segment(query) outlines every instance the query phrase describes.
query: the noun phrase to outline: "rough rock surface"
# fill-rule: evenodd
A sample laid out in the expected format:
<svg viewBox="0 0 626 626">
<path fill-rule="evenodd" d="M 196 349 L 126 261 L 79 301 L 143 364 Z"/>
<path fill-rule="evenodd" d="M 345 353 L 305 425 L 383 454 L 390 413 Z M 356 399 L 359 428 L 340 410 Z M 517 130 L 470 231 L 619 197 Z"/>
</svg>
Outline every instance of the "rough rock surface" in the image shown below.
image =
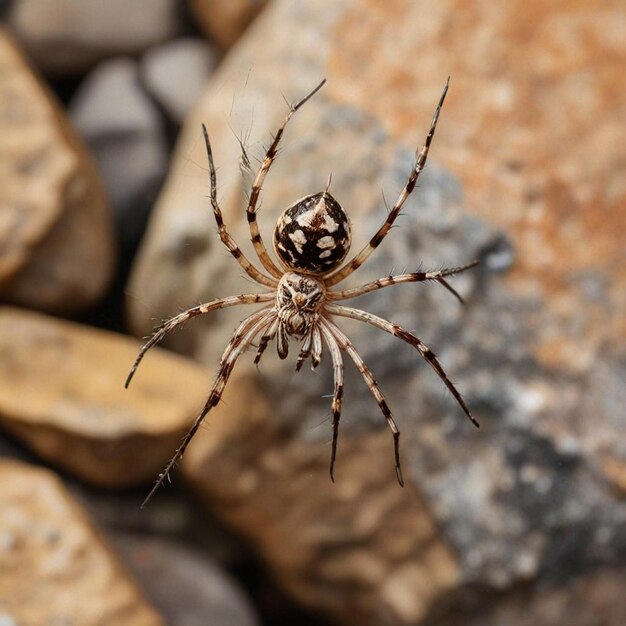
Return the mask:
<svg viewBox="0 0 626 626">
<path fill-rule="evenodd" d="M 230 48 L 239 38 L 245 29 L 266 4 L 268 0 L 188 0 L 189 6 L 201 29 L 214 41 L 221 47 L 225 49 Z"/>
<path fill-rule="evenodd" d="M 247 138 L 253 158 L 286 113 L 280 93 L 295 100 L 326 74 L 329 85 L 297 114 L 287 133 L 286 150 L 266 180 L 260 219 L 266 240 L 280 210 L 300 196 L 322 189 L 333 172 L 332 191 L 351 215 L 357 250 L 386 215 L 380 187 L 391 202 L 406 179 L 415 145 L 422 140 L 446 75 L 452 74 L 452 84 L 425 174 L 392 234 L 349 285 L 407 268 L 449 266 L 479 257 L 481 268 L 454 281 L 468 302 L 464 309 L 438 285 L 406 285 L 372 294 L 352 303 L 414 329 L 436 352 L 484 426 L 476 432 L 446 394 L 442 384 L 411 349 L 379 331 L 353 323 L 344 326 L 379 379 L 401 429 L 406 489 L 394 485 L 391 439 L 374 402 L 353 368 L 348 367 L 335 486 L 327 479 L 329 411 L 332 377 L 327 358 L 318 375 L 294 374 L 268 350 L 260 378 L 245 357 L 227 395 L 189 452 L 185 471 L 208 503 L 247 536 L 293 595 L 349 624 L 358 610 L 363 624 L 452 624 L 461 611 L 484 625 L 540 623 L 559 603 L 582 607 L 569 613 L 573 626 L 618 625 L 626 603 L 612 581 L 623 581 L 626 538 L 624 407 L 625 276 L 622 237 L 626 189 L 619 169 L 624 159 L 623 94 L 618 89 L 623 58 L 616 0 L 585 9 L 568 0 L 554 4 L 514 1 L 494 14 L 492 2 L 478 2 L 472 20 L 459 1 L 433 7 L 429 2 L 376 4 L 360 0 L 293 3 L 279 0 L 267 9 L 224 63 L 184 128 L 173 165 L 129 287 L 131 321 L 136 332 L 147 333 L 150 306 L 165 315 L 203 299 L 252 289 L 218 240 L 210 223 L 200 121 L 208 122 L 216 156 L 220 195 L 227 225 L 248 252 L 235 134 Z M 169 344 L 213 365 L 243 311 L 231 311 L 194 324 Z M 358 69 L 373 48 L 378 51 L 364 79 Z M 587 599 L 598 611 L 582 610 Z"/>
<path fill-rule="evenodd" d="M 155 611 L 142 596 L 133 581 L 92 526 L 86 515 L 51 472 L 14 461 L 0 460 L 0 563 L 0 623 L 24 626 L 39 626 L 55 624 L 74 624 L 84 626 L 104 626 L 110 624 L 122 624 L 130 626 L 158 626 L 164 623 Z"/>
<path fill-rule="evenodd" d="M 167 114 L 170 120 L 178 125 L 182 124 L 187 115 L 201 94 L 217 62 L 217 56 L 211 47 L 202 39 L 189 37 L 175 40 L 149 50 L 141 59 L 141 78 L 144 86 Z"/>
<path fill-rule="evenodd" d="M 108 0 L 104 3 L 99 0 L 17 0 L 12 2 L 6 18 L 7 22 L 23 43 L 29 55 L 41 69 L 50 74 L 69 74 L 84 71 L 101 59 L 121 54 L 134 54 L 174 36 L 180 29 L 177 0 Z"/>
<path fill-rule="evenodd" d="M 115 258 L 111 216 L 100 181 L 88 154 L 51 95 L 32 72 L 5 31 L 0 31 L 0 180 L 0 298 L 30 307 L 56 312 L 74 312 L 90 306 L 101 296 L 111 277 Z"/>
<path fill-rule="evenodd" d="M 149 209 L 157 193 L 166 171 L 168 150 L 162 121 L 156 106 L 142 87 L 138 63 L 130 58 L 119 58 L 100 63 L 84 80 L 69 104 L 69 116 L 74 126 L 92 150 L 113 207 L 124 250 L 137 243 L 143 232 Z"/>
<path fill-rule="evenodd" d="M 333 487 L 328 476 L 328 449 L 327 443 L 285 438 L 272 418 L 272 409 L 259 397 L 258 380 L 243 376 L 234 380 L 225 394 L 224 402 L 211 418 L 210 432 L 193 443 L 183 464 L 184 471 L 203 499 L 251 542 L 285 588 L 313 610 L 332 613 L 346 623 L 415 623 L 428 612 L 429 607 L 455 588 L 461 575 L 459 565 L 453 553 L 439 535 L 435 521 L 416 492 L 395 487 L 394 466 L 389 462 L 390 448 L 387 433 L 371 433 L 344 439 L 341 448 L 341 477 Z M 202 479 L 205 471 L 213 473 L 210 481 Z M 236 425 L 232 420 L 234 414 L 239 418 Z"/>
<path fill-rule="evenodd" d="M 2 307 L 0 313 L 0 422 L 3 427 L 44 458 L 95 485 L 110 487 L 136 484 L 155 478 L 204 401 L 210 381 L 201 369 L 178 356 L 157 351 L 145 362 L 128 390 L 124 390 L 124 379 L 140 345 L 129 338 L 17 309 Z"/>
</svg>

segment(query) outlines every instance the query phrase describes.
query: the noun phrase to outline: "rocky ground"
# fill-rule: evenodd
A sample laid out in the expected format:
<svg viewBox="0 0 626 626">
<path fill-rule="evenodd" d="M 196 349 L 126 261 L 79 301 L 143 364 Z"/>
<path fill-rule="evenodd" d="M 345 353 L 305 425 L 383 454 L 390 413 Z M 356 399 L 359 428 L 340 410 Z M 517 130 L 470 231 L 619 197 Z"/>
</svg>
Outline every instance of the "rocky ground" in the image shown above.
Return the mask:
<svg viewBox="0 0 626 626">
<path fill-rule="evenodd" d="M 493 3 L 319 0 L 162 0 L 102 3 L 96 0 L 15 0 L 4 4 L 0 46 L 0 625 L 216 624 L 364 624 L 370 626 L 536 625 L 617 626 L 626 623 L 626 445 L 626 358 L 625 153 L 623 8 L 619 0 Z M 391 336 L 348 322 L 346 330 L 380 382 L 400 427 L 406 487 L 396 485 L 390 435 L 357 371 L 348 367 L 335 485 L 328 478 L 332 369 L 326 356 L 315 375 L 268 352 L 259 371 L 243 357 L 220 403 L 195 439 L 172 481 L 141 511 L 142 497 L 204 402 L 221 352 L 243 314 L 237 307 L 190 323 L 147 356 L 129 390 L 122 385 L 141 341 L 157 321 L 204 300 L 254 290 L 219 241 L 208 203 L 209 186 L 200 124 L 206 123 L 213 143 L 224 219 L 247 254 L 252 252 L 242 205 L 252 180 L 240 157 L 243 143 L 253 168 L 286 112 L 285 102 L 303 95 L 325 75 L 329 83 L 294 118 L 262 194 L 261 226 L 266 238 L 283 207 L 327 184 L 351 216 L 355 248 L 364 243 L 386 215 L 385 202 L 402 188 L 447 75 L 452 81 L 428 165 L 396 228 L 349 285 L 398 272 L 481 261 L 479 268 L 454 280 L 465 306 L 436 284 L 399 286 L 358 298 L 356 305 L 413 329 L 435 350 L 482 425 L 474 429 L 418 355 Z"/>
</svg>

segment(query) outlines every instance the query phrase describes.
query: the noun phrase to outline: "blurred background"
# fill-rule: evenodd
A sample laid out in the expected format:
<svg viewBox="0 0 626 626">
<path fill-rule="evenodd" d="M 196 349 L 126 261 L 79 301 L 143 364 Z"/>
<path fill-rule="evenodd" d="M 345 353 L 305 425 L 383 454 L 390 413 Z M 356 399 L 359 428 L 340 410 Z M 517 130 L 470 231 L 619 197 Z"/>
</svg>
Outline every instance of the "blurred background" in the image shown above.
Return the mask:
<svg viewBox="0 0 626 626">
<path fill-rule="evenodd" d="M 0 3 L 0 538 L 0 626 L 226 625 L 615 626 L 626 624 L 626 176 L 626 10 L 621 0 L 578 1 L 272 0 L 6 0 Z M 331 368 L 327 354 L 315 374 L 268 351 L 259 370 L 242 357 L 224 395 L 172 478 L 143 511 L 138 506 L 207 397 L 221 352 L 246 310 L 235 308 L 194 320 L 147 356 L 129 390 L 122 385 L 142 339 L 160 320 L 205 300 L 255 290 L 219 241 L 207 196 L 210 188 L 200 124 L 207 124 L 218 169 L 218 193 L 228 228 L 251 258 L 244 204 L 253 176 L 242 164 L 242 145 L 254 171 L 288 107 L 326 76 L 328 84 L 294 117 L 263 191 L 259 221 L 266 241 L 283 207 L 324 187 L 332 172 L 333 194 L 349 212 L 356 250 L 374 233 L 406 179 L 447 76 L 452 80 L 426 169 L 389 238 L 347 283 L 354 286 L 391 273 L 454 266 L 479 258 L 480 267 L 453 280 L 467 302 L 462 306 L 437 284 L 403 285 L 367 295 L 354 303 L 415 331 L 434 349 L 482 425 L 474 429 L 418 354 L 372 328 L 346 322 L 345 329 L 376 375 L 401 430 L 405 489 L 396 484 L 391 434 L 357 371 L 348 366 L 335 484 L 329 480 Z"/>
</svg>

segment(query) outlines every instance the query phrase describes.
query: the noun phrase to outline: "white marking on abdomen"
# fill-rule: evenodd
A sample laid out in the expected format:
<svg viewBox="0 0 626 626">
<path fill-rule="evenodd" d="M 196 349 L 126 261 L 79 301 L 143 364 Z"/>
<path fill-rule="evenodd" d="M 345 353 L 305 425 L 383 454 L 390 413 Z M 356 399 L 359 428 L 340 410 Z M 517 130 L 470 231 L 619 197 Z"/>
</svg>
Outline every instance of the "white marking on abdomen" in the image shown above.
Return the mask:
<svg viewBox="0 0 626 626">
<path fill-rule="evenodd" d="M 338 223 L 333 220 L 328 213 L 324 213 L 324 226 L 326 230 L 330 233 L 332 233 L 336 231 L 339 227 Z"/>
<path fill-rule="evenodd" d="M 326 249 L 333 248 L 335 245 L 335 241 L 333 237 L 329 236 L 324 236 L 318 240 L 316 246 L 322 249 Z"/>
<path fill-rule="evenodd" d="M 311 224 L 316 212 L 315 208 L 314 208 L 298 216 L 296 220 L 299 226 L 304 227 L 311 227 Z"/>
<path fill-rule="evenodd" d="M 302 230 L 298 230 L 293 233 L 289 233 L 289 237 L 293 243 L 299 254 L 301 254 L 303 250 L 302 246 L 307 242 L 306 238 Z"/>
</svg>

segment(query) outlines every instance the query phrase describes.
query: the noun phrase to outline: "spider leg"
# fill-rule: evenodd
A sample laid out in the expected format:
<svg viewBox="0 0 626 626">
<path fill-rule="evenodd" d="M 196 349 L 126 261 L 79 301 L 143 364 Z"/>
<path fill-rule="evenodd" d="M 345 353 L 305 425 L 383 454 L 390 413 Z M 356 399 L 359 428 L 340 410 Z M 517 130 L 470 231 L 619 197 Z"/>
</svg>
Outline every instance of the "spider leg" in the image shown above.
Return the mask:
<svg viewBox="0 0 626 626">
<path fill-rule="evenodd" d="M 262 356 L 266 349 L 270 341 L 272 341 L 276 335 L 278 328 L 280 322 L 278 316 L 276 318 L 263 334 L 260 341 L 257 353 L 254 360 L 254 364 L 258 365 L 260 361 Z"/>
<path fill-rule="evenodd" d="M 257 223 L 256 211 L 259 195 L 266 176 L 276 156 L 279 144 L 287 124 L 296 111 L 312 97 L 326 83 L 326 78 L 300 101 L 290 106 L 289 111 L 283 123 L 276 133 L 266 153 L 252 186 L 246 214 L 250 229 L 250 234 L 254 248 L 261 262 L 267 271 L 276 278 L 280 278 L 283 273 L 270 257 L 264 244 Z"/>
<path fill-rule="evenodd" d="M 275 293 L 265 293 L 261 294 L 245 294 L 219 299 L 193 307 L 171 318 L 156 328 L 152 336 L 142 347 L 127 377 L 125 384 L 127 389 L 136 371 L 146 352 L 152 347 L 163 339 L 163 337 L 175 328 L 190 319 L 219 309 L 241 304 L 254 304 L 273 300 L 275 297 Z"/>
<path fill-rule="evenodd" d="M 362 310 L 341 306 L 331 304 L 326 307 L 327 312 L 339 316 L 346 317 L 361 321 L 370 324 L 391 334 L 401 339 L 418 350 L 421 355 L 429 364 L 441 379 L 469 419 L 478 428 L 479 424 L 470 411 L 460 393 L 448 377 L 436 356 L 424 342 L 420 338 L 405 330 L 399 326 L 370 313 Z"/>
<path fill-rule="evenodd" d="M 340 348 L 347 352 L 363 377 L 368 387 L 376 400 L 379 407 L 385 418 L 393 436 L 394 442 L 395 467 L 397 479 L 400 485 L 404 487 L 404 481 L 400 462 L 399 445 L 400 433 L 394 420 L 391 412 L 373 375 L 351 342 L 343 332 L 328 318 L 324 318 L 322 322 L 330 331 L 337 342 Z"/>
<path fill-rule="evenodd" d="M 451 286 L 450 283 L 443 278 L 439 278 L 435 280 L 444 287 L 448 291 L 454 296 L 456 297 L 461 304 L 465 304 L 465 300 L 456 290 L 456 289 Z"/>
<path fill-rule="evenodd" d="M 339 344 L 328 327 L 322 325 L 321 330 L 330 352 L 333 364 L 334 376 L 334 391 L 332 403 L 333 423 L 333 434 L 331 458 L 330 466 L 329 470 L 331 479 L 334 483 L 334 468 L 337 451 L 339 423 L 340 419 L 343 397 L 344 374 L 343 361 Z"/>
<path fill-rule="evenodd" d="M 232 237 L 228 232 L 224 223 L 222 213 L 217 200 L 217 193 L 216 172 L 210 143 L 206 127 L 203 123 L 202 127 L 206 148 L 209 166 L 210 182 L 210 199 L 218 229 L 219 235 L 221 240 L 246 273 L 257 282 L 266 286 L 272 287 L 276 287 L 277 281 L 273 278 L 268 277 L 257 269 L 245 256 Z"/>
<path fill-rule="evenodd" d="M 383 288 L 401 283 L 437 281 L 449 290 L 463 303 L 461 296 L 445 281 L 445 277 L 456 275 L 478 265 L 478 260 L 471 263 L 460 267 L 446 269 L 439 271 L 409 273 L 381 278 L 361 286 L 341 291 L 328 291 L 326 296 L 328 300 L 344 300 L 358 296 Z"/>
<path fill-rule="evenodd" d="M 220 361 L 220 369 L 208 398 L 201 412 L 196 419 L 173 456 L 158 477 L 154 485 L 142 503 L 141 508 L 145 506 L 154 494 L 167 478 L 174 467 L 182 457 L 190 442 L 200 427 L 209 411 L 219 403 L 224 389 L 237 360 L 246 350 L 259 332 L 270 323 L 274 312 L 270 310 L 262 310 L 254 313 L 247 317 L 239 326 L 224 352 Z"/>
<path fill-rule="evenodd" d="M 407 182 L 390 211 L 384 223 L 361 251 L 346 264 L 325 278 L 326 286 L 332 286 L 343 280 L 361 266 L 387 235 L 400 212 L 403 205 L 413 190 L 424 167 L 427 159 L 430 146 L 434 135 L 440 112 L 448 90 L 449 82 L 448 78 L 434 113 L 429 131 L 424 144 L 420 151 L 416 153 L 415 163 Z"/>
</svg>

